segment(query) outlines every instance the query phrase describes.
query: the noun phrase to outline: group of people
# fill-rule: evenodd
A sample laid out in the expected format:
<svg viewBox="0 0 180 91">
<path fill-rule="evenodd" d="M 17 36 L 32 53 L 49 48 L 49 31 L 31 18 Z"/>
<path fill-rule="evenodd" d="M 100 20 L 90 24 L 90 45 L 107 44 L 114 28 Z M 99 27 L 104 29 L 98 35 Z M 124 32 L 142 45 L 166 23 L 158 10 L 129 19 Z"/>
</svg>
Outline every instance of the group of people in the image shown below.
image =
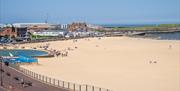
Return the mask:
<svg viewBox="0 0 180 91">
<path fill-rule="evenodd" d="M 56 56 L 56 57 L 60 56 L 63 57 L 68 56 L 68 51 L 63 51 L 53 50 L 49 50 L 50 54 Z"/>
<path fill-rule="evenodd" d="M 73 50 L 78 48 L 76 45 L 74 48 L 70 47 L 68 47 L 62 50 L 58 50 L 52 49 L 49 48 L 50 44 L 51 43 L 47 43 L 47 44 L 36 47 L 36 48 L 40 48 L 44 50 L 46 50 L 50 53 L 49 54 L 55 57 L 59 57 L 59 56 L 63 57 L 67 57 L 69 52 L 69 51 L 73 51 Z M 77 40 L 73 40 L 76 41 L 77 43 Z"/>
<path fill-rule="evenodd" d="M 44 48 L 42 49 L 47 50 L 49 48 L 50 44 L 48 42 L 45 46 L 41 46 L 38 48 Z"/>
<path fill-rule="evenodd" d="M 156 61 L 149 61 L 150 64 L 156 64 L 158 62 Z"/>
<path fill-rule="evenodd" d="M 74 51 L 72 50 L 79 48 L 76 46 L 73 48 L 71 48 L 69 47 L 65 49 L 60 51 L 56 50 L 50 50 L 50 54 L 54 54 L 53 55 L 58 57 L 59 56 L 64 57 L 68 56 L 69 51 Z"/>
</svg>

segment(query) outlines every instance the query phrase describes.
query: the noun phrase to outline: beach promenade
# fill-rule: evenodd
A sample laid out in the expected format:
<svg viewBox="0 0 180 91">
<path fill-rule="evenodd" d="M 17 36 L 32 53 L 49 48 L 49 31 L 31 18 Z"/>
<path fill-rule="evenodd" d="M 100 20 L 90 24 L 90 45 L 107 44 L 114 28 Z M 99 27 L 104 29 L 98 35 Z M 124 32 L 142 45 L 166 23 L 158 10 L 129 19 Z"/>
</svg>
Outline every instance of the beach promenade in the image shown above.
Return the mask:
<svg viewBox="0 0 180 91">
<path fill-rule="evenodd" d="M 4 65 L 3 68 L 2 79 L 3 77 L 3 87 L 9 90 L 10 91 L 70 91 L 62 88 L 59 88 L 45 84 L 33 79 L 29 77 L 28 77 L 25 75 L 10 67 L 8 67 Z M 22 83 L 22 80 L 23 78 L 23 82 L 28 83 L 23 85 Z M 4 89 L 2 89 L 2 91 L 4 91 Z M 0 90 L 1 91 L 1 89 Z"/>
</svg>

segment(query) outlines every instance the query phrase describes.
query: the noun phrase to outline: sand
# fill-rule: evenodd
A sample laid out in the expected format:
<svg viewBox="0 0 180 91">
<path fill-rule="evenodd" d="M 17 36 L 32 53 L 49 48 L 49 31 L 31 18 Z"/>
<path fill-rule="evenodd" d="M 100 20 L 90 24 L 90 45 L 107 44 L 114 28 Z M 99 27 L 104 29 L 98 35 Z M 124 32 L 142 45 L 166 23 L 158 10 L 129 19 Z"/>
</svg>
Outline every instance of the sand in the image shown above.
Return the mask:
<svg viewBox="0 0 180 91">
<path fill-rule="evenodd" d="M 22 67 L 38 73 L 58 79 L 66 81 L 73 82 L 80 84 L 88 84 L 110 89 L 114 91 L 180 91 L 180 41 L 170 40 L 162 40 L 142 39 L 138 38 L 118 37 L 106 37 L 99 40 L 98 38 L 90 38 L 90 40 L 80 39 L 74 44 L 73 40 L 61 41 L 47 42 L 50 43 L 50 48 L 60 50 L 70 47 L 75 50 L 69 52 L 68 57 L 39 58 L 39 65 L 26 65 Z M 47 44 L 45 43 L 34 43 L 32 44 L 24 44 L 20 46 L 33 47 Z M 77 49 L 73 48 L 77 45 Z"/>
</svg>

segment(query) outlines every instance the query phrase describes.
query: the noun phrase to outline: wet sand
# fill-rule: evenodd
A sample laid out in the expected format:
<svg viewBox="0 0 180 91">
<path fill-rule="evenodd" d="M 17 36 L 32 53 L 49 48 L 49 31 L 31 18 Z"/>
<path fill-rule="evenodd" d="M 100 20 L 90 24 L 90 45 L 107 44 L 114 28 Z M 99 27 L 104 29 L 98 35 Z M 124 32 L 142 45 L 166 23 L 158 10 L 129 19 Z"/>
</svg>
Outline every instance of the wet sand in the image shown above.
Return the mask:
<svg viewBox="0 0 180 91">
<path fill-rule="evenodd" d="M 114 91 L 180 91 L 180 41 L 171 40 L 162 40 L 142 39 L 138 38 L 118 37 L 107 37 L 99 39 L 97 38 L 83 39 L 79 39 L 74 44 L 73 40 L 61 41 L 50 42 L 50 49 L 63 50 L 69 47 L 74 50 L 69 51 L 67 57 L 60 57 L 62 56 L 51 58 L 39 58 L 39 65 L 28 65 L 22 66 L 25 68 L 35 72 L 62 80 L 82 84 L 88 84 L 106 88 L 110 89 Z M 31 44 L 26 44 L 20 45 L 27 47 L 36 47 L 41 45 L 45 45 L 47 43 L 35 43 Z M 77 49 L 74 49 L 76 45 Z"/>
</svg>

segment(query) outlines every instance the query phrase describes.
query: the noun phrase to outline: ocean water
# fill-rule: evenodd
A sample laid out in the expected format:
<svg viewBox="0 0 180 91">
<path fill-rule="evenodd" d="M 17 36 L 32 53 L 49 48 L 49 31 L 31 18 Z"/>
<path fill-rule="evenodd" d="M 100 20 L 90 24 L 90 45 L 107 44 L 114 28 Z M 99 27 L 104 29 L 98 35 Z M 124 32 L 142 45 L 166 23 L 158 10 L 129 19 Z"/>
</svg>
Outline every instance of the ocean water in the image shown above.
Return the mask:
<svg viewBox="0 0 180 91">
<path fill-rule="evenodd" d="M 158 32 L 154 33 L 149 33 L 145 34 L 148 36 L 144 36 L 148 38 L 148 37 L 153 38 L 157 38 L 163 40 L 180 40 L 180 31 L 176 31 L 178 32 L 160 32 L 156 33 Z M 158 24 L 101 24 L 102 26 L 107 27 L 135 27 L 150 26 L 155 26 Z"/>
<path fill-rule="evenodd" d="M 157 37 L 158 39 L 165 40 L 180 40 L 180 31 L 176 31 L 178 32 L 165 32 L 155 33 L 151 33 L 147 34 L 150 35 L 154 37 Z"/>
</svg>

